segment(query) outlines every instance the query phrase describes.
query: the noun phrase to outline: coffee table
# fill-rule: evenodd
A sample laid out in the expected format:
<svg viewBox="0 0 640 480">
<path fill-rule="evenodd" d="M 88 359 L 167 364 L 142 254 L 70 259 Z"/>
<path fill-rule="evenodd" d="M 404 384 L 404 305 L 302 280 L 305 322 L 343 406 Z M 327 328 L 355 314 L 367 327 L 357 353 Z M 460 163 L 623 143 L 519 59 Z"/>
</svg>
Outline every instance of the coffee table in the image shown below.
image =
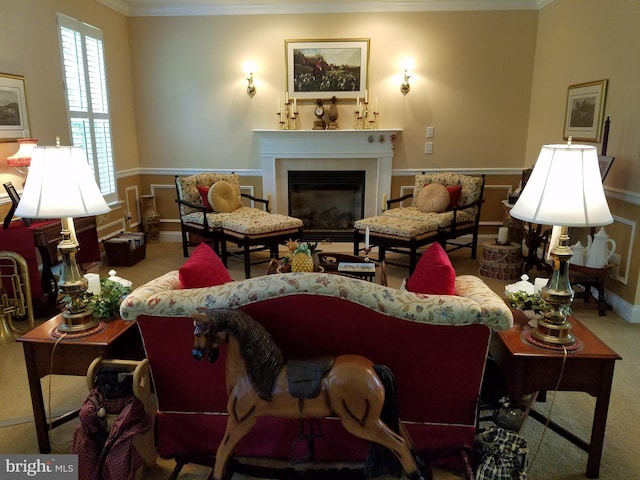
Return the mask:
<svg viewBox="0 0 640 480">
<path fill-rule="evenodd" d="M 498 332 L 491 337 L 490 354 L 495 360 L 506 380 L 509 393 L 514 400 L 521 400 L 524 396 L 532 394 L 534 403 L 537 393 L 552 390 L 585 392 L 596 398 L 590 441 L 586 441 L 572 433 L 566 428 L 552 421 L 549 422 L 549 428 L 588 453 L 586 476 L 590 478 L 598 478 L 603 447 L 606 423 L 615 363 L 622 358 L 574 317 L 569 317 L 573 333 L 582 344 L 580 348 L 565 355 L 562 350 L 553 350 L 535 346 L 524 340 L 524 334 L 529 329 L 527 317 L 521 311 L 513 310 L 514 326 L 510 329 Z M 544 424 L 548 418 L 531 408 L 528 415 Z M 557 385 L 562 372 L 562 381 Z"/>
<path fill-rule="evenodd" d="M 364 258 L 349 254 L 333 252 L 319 252 L 320 266 L 323 272 L 342 275 L 366 280 L 370 281 L 374 281 L 380 285 L 387 286 L 387 279 L 384 261 L 369 261 L 375 265 L 375 272 L 365 271 L 356 271 L 344 272 L 338 270 L 339 264 L 343 262 L 350 263 L 361 263 L 365 261 Z M 267 275 L 279 272 L 280 263 L 277 259 L 272 259 L 267 268 L 266 273 Z"/>
</svg>

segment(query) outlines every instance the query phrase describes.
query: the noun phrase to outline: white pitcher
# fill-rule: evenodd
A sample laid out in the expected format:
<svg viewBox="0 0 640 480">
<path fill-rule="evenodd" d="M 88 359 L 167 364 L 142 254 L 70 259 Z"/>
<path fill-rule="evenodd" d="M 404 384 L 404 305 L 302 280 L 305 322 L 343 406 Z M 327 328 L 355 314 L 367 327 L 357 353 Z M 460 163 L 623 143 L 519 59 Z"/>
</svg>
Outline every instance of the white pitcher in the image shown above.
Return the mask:
<svg viewBox="0 0 640 480">
<path fill-rule="evenodd" d="M 576 265 L 584 265 L 585 257 L 585 248 L 579 241 L 571 247 L 573 254 L 569 261 L 569 263 Z"/>
<path fill-rule="evenodd" d="M 608 236 L 602 227 L 594 237 L 592 242 L 590 237 L 589 239 L 586 266 L 592 268 L 603 268 L 608 262 L 611 257 L 615 252 L 616 246 L 616 242 Z"/>
</svg>

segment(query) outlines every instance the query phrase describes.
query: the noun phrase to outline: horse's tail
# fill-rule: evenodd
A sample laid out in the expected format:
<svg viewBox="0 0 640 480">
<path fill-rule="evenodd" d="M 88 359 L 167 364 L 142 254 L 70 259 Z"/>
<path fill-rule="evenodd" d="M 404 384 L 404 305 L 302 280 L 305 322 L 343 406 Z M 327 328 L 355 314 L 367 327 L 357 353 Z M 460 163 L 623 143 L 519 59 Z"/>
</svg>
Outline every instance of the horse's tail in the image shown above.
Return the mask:
<svg viewBox="0 0 640 480">
<path fill-rule="evenodd" d="M 389 367 L 375 364 L 373 368 L 383 384 L 385 392 L 385 398 L 380 418 L 392 431 L 399 434 L 400 429 L 398 413 L 397 394 L 395 378 Z M 377 443 L 373 442 L 370 448 L 365 467 L 367 475 L 372 477 L 375 476 L 390 475 L 399 476 L 402 471 L 402 467 L 399 461 L 393 453 L 385 447 Z"/>
</svg>

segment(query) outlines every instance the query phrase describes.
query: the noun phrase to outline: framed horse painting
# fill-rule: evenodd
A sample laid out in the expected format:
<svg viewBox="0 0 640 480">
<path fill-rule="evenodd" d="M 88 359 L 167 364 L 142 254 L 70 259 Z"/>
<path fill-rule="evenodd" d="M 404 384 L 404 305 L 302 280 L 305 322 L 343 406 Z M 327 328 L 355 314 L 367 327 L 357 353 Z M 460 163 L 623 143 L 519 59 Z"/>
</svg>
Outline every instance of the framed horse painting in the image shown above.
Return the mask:
<svg viewBox="0 0 640 480">
<path fill-rule="evenodd" d="M 287 97 L 299 99 L 356 98 L 360 97 L 365 98 L 367 91 L 369 63 L 369 47 L 370 41 L 367 37 L 357 39 L 323 40 L 285 40 Z"/>
</svg>

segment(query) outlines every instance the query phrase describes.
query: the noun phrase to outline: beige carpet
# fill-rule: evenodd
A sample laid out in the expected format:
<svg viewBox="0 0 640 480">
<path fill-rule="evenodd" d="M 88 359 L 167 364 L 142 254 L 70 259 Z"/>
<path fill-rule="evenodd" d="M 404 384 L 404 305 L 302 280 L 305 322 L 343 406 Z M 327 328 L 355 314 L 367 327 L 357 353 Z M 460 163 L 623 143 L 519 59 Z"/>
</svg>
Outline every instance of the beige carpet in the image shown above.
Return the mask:
<svg viewBox="0 0 640 480">
<path fill-rule="evenodd" d="M 598 317 L 595 303 L 584 304 L 580 299 L 573 304 L 574 315 L 624 358 L 616 366 L 600 478 L 604 480 L 628 480 L 640 478 L 640 384 L 637 371 L 640 360 L 640 325 L 631 325 L 609 310 L 606 317 Z M 21 343 L 0 344 L 0 453 L 38 453 Z M 522 434 L 529 443 L 531 465 L 528 476 L 533 480 L 570 480 L 585 479 L 587 454 L 531 419 L 526 422 Z M 547 411 L 553 405 L 551 417 L 586 439 L 589 437 L 595 400 L 587 394 L 566 392 L 556 394 L 549 392 L 546 403 L 537 405 L 538 410 Z M 148 244 L 146 258 L 133 267 L 114 267 L 118 275 L 132 281 L 136 287 L 170 270 L 179 268 L 183 261 L 181 245 L 177 243 Z M 53 375 L 42 380 L 46 403 L 55 416 L 78 407 L 87 396 L 85 378 Z M 67 453 L 77 420 L 51 431 L 51 439 L 54 452 Z M 457 274 L 469 273 L 478 275 L 479 262 L 470 260 L 466 251 L 451 255 Z M 188 465 L 180 476 L 180 480 L 206 480 L 210 470 L 196 465 Z M 158 465 L 144 477 L 155 480 L 167 478 L 174 465 L 173 460 L 160 460 Z M 392 287 L 398 287 L 407 273 L 407 268 L 387 265 L 388 284 Z M 238 259 L 229 259 L 229 268 L 235 281 L 244 278 L 242 261 Z M 326 245 L 320 247 L 325 251 L 350 252 L 350 244 Z M 438 469 L 435 473 L 436 480 L 451 480 L 459 476 Z M 502 294 L 506 282 L 485 279 L 492 289 Z M 261 274 L 267 265 L 256 265 L 252 271 L 254 276 Z M 106 276 L 110 266 L 100 266 L 100 274 Z M 234 480 L 246 478 L 235 474 Z"/>
</svg>

